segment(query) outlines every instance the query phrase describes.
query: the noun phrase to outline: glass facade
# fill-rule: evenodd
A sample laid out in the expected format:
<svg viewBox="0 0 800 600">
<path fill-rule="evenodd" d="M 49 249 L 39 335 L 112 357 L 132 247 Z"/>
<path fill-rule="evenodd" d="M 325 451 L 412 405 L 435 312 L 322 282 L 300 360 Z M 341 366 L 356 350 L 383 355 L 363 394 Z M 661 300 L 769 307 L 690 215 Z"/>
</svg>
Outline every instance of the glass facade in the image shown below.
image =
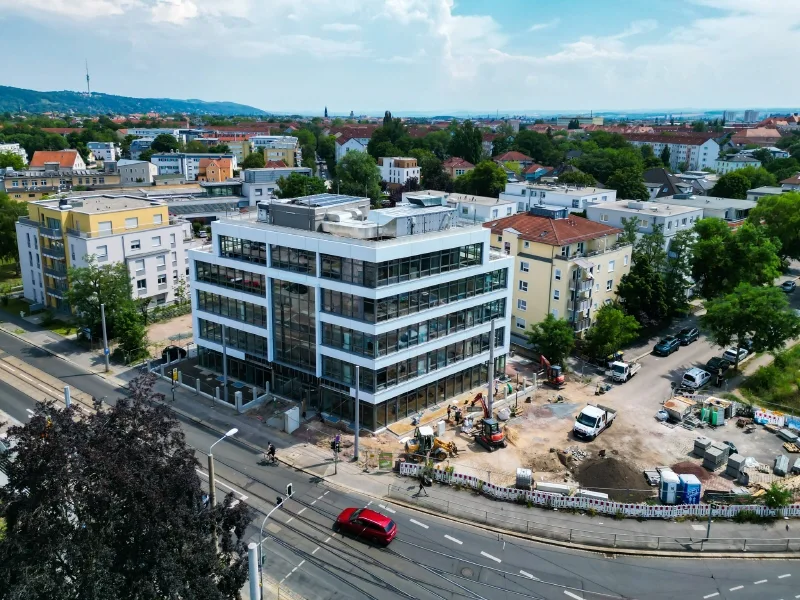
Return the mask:
<svg viewBox="0 0 800 600">
<path fill-rule="evenodd" d="M 224 257 L 263 265 L 267 265 L 267 245 L 262 242 L 257 242 L 244 239 L 221 235 L 218 235 L 220 256 Z"/>
<path fill-rule="evenodd" d="M 222 296 L 209 292 L 198 290 L 198 309 L 204 311 L 223 316 L 236 320 L 262 327 L 266 327 L 267 323 L 267 309 L 262 306 Z"/>
<path fill-rule="evenodd" d="M 272 312 L 274 339 L 274 360 L 311 371 L 316 370 L 316 329 L 315 306 L 315 288 L 277 279 L 272 279 Z"/>
<path fill-rule="evenodd" d="M 490 333 L 486 332 L 461 341 L 455 342 L 443 347 L 374 371 L 366 368 L 361 368 L 359 375 L 359 389 L 369 393 L 379 392 L 412 379 L 462 361 L 489 350 Z M 323 375 L 343 384 L 353 386 L 355 381 L 355 366 L 350 363 L 323 355 Z M 495 347 L 502 346 L 504 339 L 504 328 L 495 329 Z"/>
<path fill-rule="evenodd" d="M 262 275 L 239 269 L 216 265 L 196 260 L 195 264 L 197 281 L 203 282 L 258 295 L 263 297 L 266 290 L 265 277 Z"/>
<path fill-rule="evenodd" d="M 267 357 L 268 353 L 268 341 L 264 337 L 229 327 L 226 327 L 226 346 L 237 349 L 249 354 L 263 357 Z M 222 344 L 222 325 L 203 319 L 198 319 L 199 330 L 198 334 L 200 338 Z"/>
<path fill-rule="evenodd" d="M 228 378 L 244 382 L 266 390 L 271 378 L 271 369 L 255 362 L 243 360 L 227 355 Z M 198 359 L 200 366 L 219 373 L 223 373 L 222 353 L 199 345 L 198 350 Z M 228 401 L 235 402 L 231 394 Z"/>
<path fill-rule="evenodd" d="M 377 335 L 370 334 L 328 323 L 322 323 L 323 345 L 372 358 L 391 354 L 460 331 L 467 329 L 505 315 L 505 298 L 417 323 L 404 328 Z"/>
<path fill-rule="evenodd" d="M 271 265 L 273 268 L 292 271 L 309 275 L 316 276 L 316 253 L 308 251 L 274 245 L 270 245 L 271 257 Z"/>
<path fill-rule="evenodd" d="M 483 244 L 473 244 L 462 247 L 422 254 L 406 258 L 374 263 L 324 254 L 321 255 L 321 277 L 371 288 L 381 287 L 477 265 L 482 264 Z"/>
</svg>

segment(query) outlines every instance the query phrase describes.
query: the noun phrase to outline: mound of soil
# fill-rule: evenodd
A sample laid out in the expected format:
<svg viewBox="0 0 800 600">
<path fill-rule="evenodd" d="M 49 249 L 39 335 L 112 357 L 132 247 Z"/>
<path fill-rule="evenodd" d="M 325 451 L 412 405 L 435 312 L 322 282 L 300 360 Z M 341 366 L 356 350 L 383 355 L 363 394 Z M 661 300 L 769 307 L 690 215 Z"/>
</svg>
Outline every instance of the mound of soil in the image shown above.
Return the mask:
<svg viewBox="0 0 800 600">
<path fill-rule="evenodd" d="M 525 466 L 535 472 L 547 472 L 556 473 L 564 471 L 564 467 L 561 463 L 556 452 L 552 452 L 548 453 L 540 454 L 531 457 L 525 462 Z"/>
<path fill-rule="evenodd" d="M 627 463 L 615 458 L 593 458 L 583 462 L 575 473 L 575 477 L 582 487 L 609 494 L 610 499 L 621 502 L 640 502 L 653 496 L 654 492 L 648 488 L 643 473 Z"/>
<path fill-rule="evenodd" d="M 713 474 L 698 464 L 689 461 L 685 461 L 674 464 L 671 468 L 677 474 L 694 474 L 701 482 L 705 482 L 712 478 Z"/>
</svg>

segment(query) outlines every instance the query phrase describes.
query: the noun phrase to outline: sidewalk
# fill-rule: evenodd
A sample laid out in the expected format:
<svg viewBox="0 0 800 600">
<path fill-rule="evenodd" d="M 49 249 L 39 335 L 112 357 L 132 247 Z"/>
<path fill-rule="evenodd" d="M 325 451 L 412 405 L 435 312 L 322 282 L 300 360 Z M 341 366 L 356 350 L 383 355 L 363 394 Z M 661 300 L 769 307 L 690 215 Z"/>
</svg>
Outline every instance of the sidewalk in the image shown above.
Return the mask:
<svg viewBox="0 0 800 600">
<path fill-rule="evenodd" d="M 657 537 L 664 550 L 679 544 L 682 550 L 700 549 L 686 542 L 689 537 L 698 541 L 705 537 L 706 523 L 687 521 L 681 523 L 659 520 L 615 520 L 608 516 L 590 516 L 577 513 L 537 508 L 496 501 L 469 491 L 438 485 L 430 489 L 430 498 L 415 498 L 416 481 L 400 477 L 391 471 L 364 472 L 360 465 L 342 460 L 337 464 L 335 474 L 331 452 L 299 438 L 266 426 L 262 421 L 220 405 L 179 387 L 175 392 L 175 402 L 169 405 L 182 417 L 223 433 L 235 425 L 239 430 L 237 439 L 259 452 L 271 441 L 279 449 L 278 456 L 282 462 L 345 488 L 383 500 L 413 507 L 440 515 L 444 512 L 464 522 L 485 524 L 491 528 L 520 531 L 531 537 L 596 546 L 621 547 L 623 539 L 634 540 L 638 535 L 648 538 L 646 543 L 639 539 L 638 546 L 654 551 Z M 12 315 L 0 313 L 0 329 L 27 341 L 104 378 L 114 385 L 123 387 L 140 373 L 137 368 L 122 370 L 113 367 L 110 374 L 104 373 L 102 355 L 84 351 L 65 338 Z M 730 521 L 712 523 L 712 538 L 730 538 L 730 550 L 741 550 L 745 538 L 750 552 L 758 552 L 760 542 L 764 551 L 782 551 L 791 537 L 792 550 L 800 546 L 800 525 L 790 521 L 778 521 L 770 525 L 737 524 Z M 159 379 L 154 388 L 171 400 L 171 384 Z M 515 522 L 526 524 L 522 530 Z"/>
</svg>

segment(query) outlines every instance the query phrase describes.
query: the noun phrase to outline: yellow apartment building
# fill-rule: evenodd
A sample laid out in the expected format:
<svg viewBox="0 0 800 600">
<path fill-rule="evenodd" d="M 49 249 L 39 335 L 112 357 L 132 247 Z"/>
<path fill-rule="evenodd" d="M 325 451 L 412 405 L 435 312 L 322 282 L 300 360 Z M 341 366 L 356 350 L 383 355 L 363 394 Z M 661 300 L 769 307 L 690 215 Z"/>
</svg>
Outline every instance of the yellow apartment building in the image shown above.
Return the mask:
<svg viewBox="0 0 800 600">
<path fill-rule="evenodd" d="M 10 197 L 17 201 L 32 201 L 41 200 L 43 196 L 68 191 L 77 186 L 95 189 L 99 188 L 104 189 L 121 186 L 120 174 L 93 170 L 78 170 L 36 171 L 26 170 L 24 171 L 10 171 L 0 172 L 3 188 Z"/>
</svg>

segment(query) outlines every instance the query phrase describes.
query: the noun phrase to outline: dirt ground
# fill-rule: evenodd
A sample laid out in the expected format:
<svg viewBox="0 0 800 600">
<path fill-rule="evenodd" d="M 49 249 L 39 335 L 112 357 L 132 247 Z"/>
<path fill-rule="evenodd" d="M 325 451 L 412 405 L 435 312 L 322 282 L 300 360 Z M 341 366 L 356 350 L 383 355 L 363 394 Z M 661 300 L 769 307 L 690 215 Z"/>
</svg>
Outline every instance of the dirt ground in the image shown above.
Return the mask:
<svg viewBox="0 0 800 600">
<path fill-rule="evenodd" d="M 157 347 L 159 352 L 164 347 L 171 344 L 179 345 L 185 347 L 187 343 L 193 341 L 192 324 L 192 314 L 187 314 L 165 321 L 153 324 L 148 327 L 148 340 L 151 346 Z"/>
</svg>

